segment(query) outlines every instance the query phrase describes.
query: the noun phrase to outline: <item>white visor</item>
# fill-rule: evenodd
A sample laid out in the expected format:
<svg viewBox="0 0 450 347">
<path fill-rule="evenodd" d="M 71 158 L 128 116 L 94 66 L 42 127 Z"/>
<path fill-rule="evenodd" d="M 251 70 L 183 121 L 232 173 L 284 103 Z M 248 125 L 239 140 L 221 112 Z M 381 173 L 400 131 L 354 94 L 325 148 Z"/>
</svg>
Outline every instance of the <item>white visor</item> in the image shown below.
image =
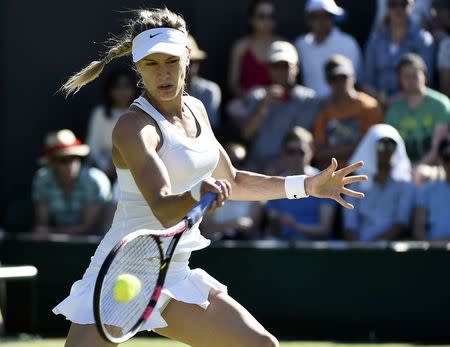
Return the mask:
<svg viewBox="0 0 450 347">
<path fill-rule="evenodd" d="M 136 36 L 133 40 L 132 45 L 132 52 L 133 62 L 137 62 L 146 56 L 153 53 L 163 53 L 176 56 L 181 56 L 185 53 L 188 46 L 188 38 L 187 34 L 179 30 L 170 28 L 153 28 L 145 31 Z"/>
</svg>

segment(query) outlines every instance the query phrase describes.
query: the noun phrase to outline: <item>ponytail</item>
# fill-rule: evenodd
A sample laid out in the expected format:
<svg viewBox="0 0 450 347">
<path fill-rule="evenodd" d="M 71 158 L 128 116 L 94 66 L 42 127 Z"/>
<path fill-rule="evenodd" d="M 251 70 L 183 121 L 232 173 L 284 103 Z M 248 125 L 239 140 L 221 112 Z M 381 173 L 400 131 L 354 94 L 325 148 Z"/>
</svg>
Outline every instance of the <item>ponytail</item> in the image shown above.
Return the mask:
<svg viewBox="0 0 450 347">
<path fill-rule="evenodd" d="M 96 79 L 101 73 L 106 65 L 115 59 L 124 56 L 131 54 L 132 44 L 130 40 L 124 40 L 116 43 L 101 60 L 93 61 L 87 66 L 77 73 L 70 77 L 64 85 L 59 89 L 67 96 L 72 93 L 75 94 L 85 85 Z"/>
</svg>

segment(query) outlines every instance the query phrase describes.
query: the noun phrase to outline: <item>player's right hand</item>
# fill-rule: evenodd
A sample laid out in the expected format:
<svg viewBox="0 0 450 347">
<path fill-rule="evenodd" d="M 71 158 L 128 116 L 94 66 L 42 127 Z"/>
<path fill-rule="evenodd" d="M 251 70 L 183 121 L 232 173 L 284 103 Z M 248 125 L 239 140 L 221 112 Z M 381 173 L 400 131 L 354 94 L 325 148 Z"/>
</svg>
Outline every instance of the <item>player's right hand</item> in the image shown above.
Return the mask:
<svg viewBox="0 0 450 347">
<path fill-rule="evenodd" d="M 210 210 L 211 212 L 218 208 L 223 206 L 226 200 L 228 200 L 231 194 L 231 185 L 228 180 L 218 179 L 211 177 L 206 179 L 202 182 L 200 190 L 201 196 L 208 192 L 212 192 L 218 195 L 217 196 L 216 200 L 211 206 Z"/>
</svg>

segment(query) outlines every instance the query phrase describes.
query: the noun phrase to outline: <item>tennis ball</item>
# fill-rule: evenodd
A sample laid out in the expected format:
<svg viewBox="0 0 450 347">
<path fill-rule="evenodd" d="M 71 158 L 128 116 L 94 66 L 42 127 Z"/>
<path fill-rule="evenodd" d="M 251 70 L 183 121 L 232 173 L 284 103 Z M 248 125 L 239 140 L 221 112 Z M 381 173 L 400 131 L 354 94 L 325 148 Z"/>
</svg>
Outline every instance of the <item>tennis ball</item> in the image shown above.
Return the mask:
<svg viewBox="0 0 450 347">
<path fill-rule="evenodd" d="M 134 299 L 140 292 L 141 288 L 141 282 L 136 276 L 129 274 L 122 274 L 117 277 L 114 287 L 113 292 L 114 297 L 117 302 L 125 303 L 130 301 Z"/>
</svg>

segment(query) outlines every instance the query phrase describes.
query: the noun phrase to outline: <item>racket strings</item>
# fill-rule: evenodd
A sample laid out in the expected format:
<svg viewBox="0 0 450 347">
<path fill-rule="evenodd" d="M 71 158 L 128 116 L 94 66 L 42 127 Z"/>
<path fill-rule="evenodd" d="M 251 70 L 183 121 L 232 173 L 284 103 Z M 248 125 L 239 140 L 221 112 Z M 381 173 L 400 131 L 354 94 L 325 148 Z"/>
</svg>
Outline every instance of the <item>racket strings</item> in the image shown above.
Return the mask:
<svg viewBox="0 0 450 347">
<path fill-rule="evenodd" d="M 126 334 L 133 329 L 147 306 L 151 295 L 157 281 L 160 270 L 161 262 L 160 248 L 154 238 L 149 236 L 142 236 L 132 240 L 119 250 L 110 266 L 108 271 L 103 281 L 100 305 L 100 312 L 101 320 L 106 331 L 112 336 L 118 338 Z M 140 283 L 140 289 L 139 293 L 128 301 L 124 302 L 117 301 L 114 292 L 117 282 L 118 277 L 125 274 L 136 277 Z"/>
</svg>

